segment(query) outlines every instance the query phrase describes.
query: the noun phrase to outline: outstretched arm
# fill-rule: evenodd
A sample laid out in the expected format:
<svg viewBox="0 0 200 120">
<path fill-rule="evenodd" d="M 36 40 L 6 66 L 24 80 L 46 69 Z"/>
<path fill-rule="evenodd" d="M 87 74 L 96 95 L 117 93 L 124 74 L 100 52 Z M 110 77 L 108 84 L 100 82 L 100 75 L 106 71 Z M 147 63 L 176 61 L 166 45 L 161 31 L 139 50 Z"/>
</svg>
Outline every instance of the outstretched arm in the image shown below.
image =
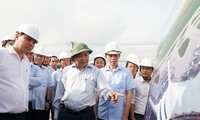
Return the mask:
<svg viewBox="0 0 200 120">
<path fill-rule="evenodd" d="M 119 96 L 123 97 L 125 95 L 118 93 L 114 92 L 110 92 L 109 95 L 110 98 L 113 104 L 117 103 L 118 97 L 121 97 Z"/>
</svg>

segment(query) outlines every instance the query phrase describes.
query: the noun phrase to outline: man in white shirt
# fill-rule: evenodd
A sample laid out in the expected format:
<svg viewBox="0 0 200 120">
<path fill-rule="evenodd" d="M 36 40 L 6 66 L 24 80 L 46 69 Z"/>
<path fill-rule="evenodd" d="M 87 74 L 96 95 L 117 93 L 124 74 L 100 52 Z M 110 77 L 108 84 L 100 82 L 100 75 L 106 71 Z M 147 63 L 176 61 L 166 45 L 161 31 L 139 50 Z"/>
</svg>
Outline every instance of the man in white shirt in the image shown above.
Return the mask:
<svg viewBox="0 0 200 120">
<path fill-rule="evenodd" d="M 153 65 L 154 67 L 153 61 L 149 58 L 145 58 L 141 60 L 140 67 L 140 71 L 141 77 L 139 77 L 135 79 L 135 84 L 136 82 L 137 87 L 134 92 L 135 92 L 132 100 L 132 104 L 134 104 L 134 108 L 131 109 L 131 118 L 132 118 L 131 120 L 135 118 L 137 120 L 142 120 L 144 119 L 144 115 L 146 107 L 148 97 L 150 86 L 151 77 L 153 72 Z"/>
<path fill-rule="evenodd" d="M 0 120 L 26 120 L 26 113 L 28 110 L 28 101 L 29 97 L 28 94 L 29 90 L 29 86 L 28 82 L 30 71 L 30 63 L 25 55 L 25 53 L 30 52 L 38 41 L 39 37 L 39 33 L 38 28 L 36 25 L 30 24 L 24 24 L 19 27 L 16 32 L 15 38 L 15 42 L 13 46 L 9 46 L 6 48 L 0 48 L 0 57 L 1 55 L 0 64 L 0 97 L 1 95 L 0 104 Z"/>
</svg>

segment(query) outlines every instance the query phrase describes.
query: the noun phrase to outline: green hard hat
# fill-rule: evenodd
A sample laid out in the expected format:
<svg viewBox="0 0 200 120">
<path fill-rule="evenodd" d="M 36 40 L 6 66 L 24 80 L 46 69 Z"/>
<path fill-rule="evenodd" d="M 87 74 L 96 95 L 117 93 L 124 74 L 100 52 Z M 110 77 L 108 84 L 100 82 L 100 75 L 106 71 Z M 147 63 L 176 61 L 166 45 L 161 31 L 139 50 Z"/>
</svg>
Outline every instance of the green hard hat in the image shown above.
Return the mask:
<svg viewBox="0 0 200 120">
<path fill-rule="evenodd" d="M 80 53 L 85 52 L 89 52 L 90 55 L 93 51 L 89 48 L 88 47 L 86 44 L 82 43 L 75 43 L 73 47 L 72 48 L 72 53 L 71 58 L 73 59 L 74 56 Z"/>
</svg>

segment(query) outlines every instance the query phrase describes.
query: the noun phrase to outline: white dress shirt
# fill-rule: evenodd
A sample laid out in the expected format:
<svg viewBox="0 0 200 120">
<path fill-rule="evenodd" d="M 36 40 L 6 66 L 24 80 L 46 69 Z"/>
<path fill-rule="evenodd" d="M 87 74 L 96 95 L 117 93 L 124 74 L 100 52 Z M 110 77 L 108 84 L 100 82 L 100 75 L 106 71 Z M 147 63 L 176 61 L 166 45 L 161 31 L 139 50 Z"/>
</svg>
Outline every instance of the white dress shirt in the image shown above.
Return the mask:
<svg viewBox="0 0 200 120">
<path fill-rule="evenodd" d="M 65 67 L 61 75 L 61 79 L 58 83 L 58 84 L 54 101 L 55 112 L 54 117 L 57 118 L 60 104 L 62 103 L 69 108 L 78 111 L 83 109 L 89 106 L 93 106 L 96 102 L 96 90 L 100 93 L 100 97 L 102 97 L 105 99 L 109 99 L 108 95 L 111 90 L 109 86 L 107 81 L 100 70 L 94 66 L 93 65 L 89 65 L 84 68 L 85 69 L 80 70 L 76 68 L 75 64 L 72 64 L 72 65 Z"/>
<path fill-rule="evenodd" d="M 135 90 L 134 88 L 135 92 L 135 94 L 132 99 L 132 103 L 136 104 L 135 105 L 135 107 L 134 112 L 140 114 L 144 115 L 147 102 L 148 98 L 149 91 L 150 87 L 150 82 L 146 82 L 143 78 L 144 77 L 139 77 L 135 79 L 135 82 L 137 86 Z"/>
<path fill-rule="evenodd" d="M 18 55 L 12 46 L 10 46 L 6 48 L 0 48 L 0 98 L 0 113 L 20 113 L 26 111 L 28 111 L 28 97 L 29 91 L 28 87 L 29 87 L 28 81 L 30 72 L 30 63 L 25 55 L 23 57 L 21 61 Z"/>
</svg>

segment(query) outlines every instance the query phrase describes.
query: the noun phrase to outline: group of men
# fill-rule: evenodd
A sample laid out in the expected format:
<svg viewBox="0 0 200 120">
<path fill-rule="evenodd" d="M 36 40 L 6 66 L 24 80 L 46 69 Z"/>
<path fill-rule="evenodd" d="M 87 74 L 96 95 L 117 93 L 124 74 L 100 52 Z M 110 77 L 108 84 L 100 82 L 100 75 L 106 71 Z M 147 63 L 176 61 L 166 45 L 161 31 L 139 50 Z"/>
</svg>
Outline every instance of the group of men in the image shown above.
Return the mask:
<svg viewBox="0 0 200 120">
<path fill-rule="evenodd" d="M 2 98 L 0 100 L 0 120 L 49 120 L 49 112 L 51 108 L 53 120 L 133 120 L 142 120 L 144 116 L 153 68 L 152 60 L 148 59 L 144 59 L 140 61 L 133 56 L 134 55 L 127 57 L 127 63 L 126 68 L 119 65 L 119 60 L 122 52 L 121 51 L 118 44 L 114 42 L 107 43 L 105 47 L 103 61 L 106 62 L 102 68 L 98 68 L 93 65 L 89 64 L 89 56 L 93 51 L 85 43 L 78 43 L 74 44 L 70 53 L 64 52 L 60 54 L 59 58 L 55 56 L 50 56 L 47 50 L 40 46 L 34 47 L 39 40 L 39 31 L 36 25 L 30 24 L 23 24 L 16 30 L 16 34 L 14 38 L 14 43 L 9 45 L 5 48 L 0 48 L 0 94 Z M 59 59 L 60 64 L 60 69 L 57 69 L 57 63 Z M 136 69 L 134 74 L 130 71 Z M 6 46 L 6 42 L 4 40 L 4 46 Z M 49 66 L 49 61 L 50 63 L 52 67 Z"/>
</svg>

